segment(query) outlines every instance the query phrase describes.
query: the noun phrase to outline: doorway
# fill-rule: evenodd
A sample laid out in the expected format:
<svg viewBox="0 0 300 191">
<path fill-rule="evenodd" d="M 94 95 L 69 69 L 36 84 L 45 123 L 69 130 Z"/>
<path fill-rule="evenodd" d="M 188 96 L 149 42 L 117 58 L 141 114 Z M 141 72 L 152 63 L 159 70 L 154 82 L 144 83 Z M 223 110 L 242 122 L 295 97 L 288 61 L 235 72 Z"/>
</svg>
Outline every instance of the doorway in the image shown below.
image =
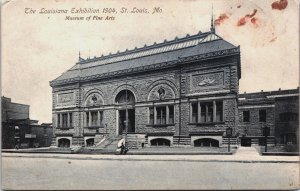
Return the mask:
<svg viewBox="0 0 300 191">
<path fill-rule="evenodd" d="M 128 109 L 128 127 L 127 132 L 130 133 L 134 133 L 135 131 L 135 110 L 133 109 Z M 119 110 L 119 135 L 123 134 L 124 132 L 125 134 L 126 128 L 126 110 Z"/>
<path fill-rule="evenodd" d="M 251 138 L 247 137 L 244 137 L 244 135 L 241 139 L 241 146 L 247 147 L 251 147 Z"/>
</svg>

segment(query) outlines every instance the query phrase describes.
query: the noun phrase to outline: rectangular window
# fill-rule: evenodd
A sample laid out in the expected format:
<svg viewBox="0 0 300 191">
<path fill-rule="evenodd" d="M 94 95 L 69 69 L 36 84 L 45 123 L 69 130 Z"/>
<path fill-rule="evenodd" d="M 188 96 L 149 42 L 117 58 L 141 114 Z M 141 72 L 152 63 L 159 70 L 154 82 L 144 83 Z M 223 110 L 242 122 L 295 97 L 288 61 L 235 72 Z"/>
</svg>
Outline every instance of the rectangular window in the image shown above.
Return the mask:
<svg viewBox="0 0 300 191">
<path fill-rule="evenodd" d="M 150 109 L 149 107 L 149 124 L 154 124 L 154 110 L 152 106 Z"/>
<path fill-rule="evenodd" d="M 93 126 L 97 126 L 98 118 L 98 112 L 96 111 L 92 112 L 91 113 L 91 125 Z"/>
<path fill-rule="evenodd" d="M 200 104 L 201 108 L 201 122 L 206 122 L 206 104 L 202 103 Z"/>
<path fill-rule="evenodd" d="M 60 118 L 60 114 L 57 114 L 57 127 L 60 127 L 60 123 L 61 119 Z"/>
<path fill-rule="evenodd" d="M 62 126 L 64 127 L 68 127 L 68 114 L 67 113 L 63 113 L 62 116 Z"/>
<path fill-rule="evenodd" d="M 73 125 L 72 113 L 69 113 L 69 126 L 72 127 Z"/>
<path fill-rule="evenodd" d="M 250 111 L 243 111 L 243 122 L 250 122 Z"/>
<path fill-rule="evenodd" d="M 85 123 L 87 123 L 84 125 L 89 126 L 89 112 L 87 112 L 85 113 L 86 119 Z"/>
<path fill-rule="evenodd" d="M 192 103 L 192 123 L 197 123 L 198 119 L 198 104 L 196 103 Z"/>
<path fill-rule="evenodd" d="M 199 102 L 190 104 L 192 105 L 191 113 L 192 111 L 191 122 L 193 123 L 202 122 L 200 123 L 221 122 L 223 121 L 223 102 L 221 101 L 213 101 L 211 102 L 200 102 L 200 108 L 198 108 L 198 106 Z M 200 116 L 200 120 L 198 119 Z"/>
<path fill-rule="evenodd" d="M 266 110 L 259 110 L 259 122 L 266 122 Z"/>
<path fill-rule="evenodd" d="M 174 124 L 174 106 L 168 106 L 169 108 L 169 124 Z"/>
<path fill-rule="evenodd" d="M 216 102 L 216 122 L 220 122 L 223 121 L 223 114 L 222 116 L 223 112 L 223 103 L 219 101 L 220 102 Z"/>
<path fill-rule="evenodd" d="M 206 107 L 207 111 L 207 121 L 205 122 L 213 122 L 213 104 L 211 103 L 207 103 L 206 105 L 207 109 Z"/>
<path fill-rule="evenodd" d="M 100 113 L 100 124 L 98 125 L 103 126 L 103 111 L 99 111 Z"/>
<path fill-rule="evenodd" d="M 149 124 L 160 125 L 170 124 L 174 124 L 175 119 L 174 118 L 174 106 L 172 105 L 170 105 L 168 106 L 150 107 L 149 110 Z M 168 120 L 167 118 L 168 116 Z"/>
<path fill-rule="evenodd" d="M 166 124 L 166 107 L 158 107 L 156 108 L 157 116 L 157 124 Z"/>
</svg>

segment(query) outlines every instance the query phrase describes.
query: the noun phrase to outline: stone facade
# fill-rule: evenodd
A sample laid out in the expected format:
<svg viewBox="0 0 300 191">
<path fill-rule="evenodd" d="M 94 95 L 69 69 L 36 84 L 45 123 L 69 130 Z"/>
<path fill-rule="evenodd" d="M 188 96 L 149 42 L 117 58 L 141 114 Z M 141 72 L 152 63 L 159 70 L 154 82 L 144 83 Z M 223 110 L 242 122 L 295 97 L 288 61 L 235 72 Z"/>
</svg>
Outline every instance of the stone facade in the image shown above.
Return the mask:
<svg viewBox="0 0 300 191">
<path fill-rule="evenodd" d="M 124 129 L 128 123 L 128 142 L 132 147 L 155 146 L 177 146 L 198 145 L 193 142 L 203 137 L 205 141 L 198 144 L 212 144 L 213 140 L 218 142 L 218 146 L 222 146 L 222 139 L 226 128 L 231 127 L 235 131 L 237 125 L 238 113 L 237 103 L 238 85 L 240 77 L 240 56 L 239 47 L 235 47 L 212 32 L 207 32 L 179 39 L 125 52 L 87 60 L 82 59 L 71 69 L 50 83 L 53 89 L 53 125 L 55 133 L 54 144 L 62 146 L 87 145 L 83 141 L 94 137 L 94 141 L 100 141 L 96 137 L 122 138 L 125 133 Z M 126 119 L 126 108 L 128 112 L 128 122 Z"/>
</svg>

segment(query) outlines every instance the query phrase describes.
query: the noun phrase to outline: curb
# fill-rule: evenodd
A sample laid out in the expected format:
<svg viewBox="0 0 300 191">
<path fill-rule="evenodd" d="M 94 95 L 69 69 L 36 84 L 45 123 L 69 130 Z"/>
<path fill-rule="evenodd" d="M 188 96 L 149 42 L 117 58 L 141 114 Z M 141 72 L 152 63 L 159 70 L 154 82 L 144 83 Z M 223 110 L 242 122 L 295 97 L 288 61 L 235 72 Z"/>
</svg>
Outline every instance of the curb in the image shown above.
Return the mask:
<svg viewBox="0 0 300 191">
<path fill-rule="evenodd" d="M 261 160 L 263 161 L 255 160 L 224 160 L 214 159 L 210 160 L 200 159 L 149 159 L 143 158 L 145 159 L 127 158 L 104 158 L 98 157 L 100 158 L 86 157 L 81 157 L 83 158 L 78 157 L 74 157 L 74 155 L 66 156 L 27 156 L 18 155 L 14 156 L 3 156 L 1 157 L 14 158 L 40 158 L 44 158 L 63 159 L 82 160 L 107 160 L 112 161 L 110 160 L 121 161 L 172 161 L 191 162 L 221 162 L 240 163 L 299 163 L 299 161 L 287 161 L 281 160 L 277 161 L 269 160 Z M 122 156 L 127 156 L 125 155 L 119 155 Z"/>
</svg>

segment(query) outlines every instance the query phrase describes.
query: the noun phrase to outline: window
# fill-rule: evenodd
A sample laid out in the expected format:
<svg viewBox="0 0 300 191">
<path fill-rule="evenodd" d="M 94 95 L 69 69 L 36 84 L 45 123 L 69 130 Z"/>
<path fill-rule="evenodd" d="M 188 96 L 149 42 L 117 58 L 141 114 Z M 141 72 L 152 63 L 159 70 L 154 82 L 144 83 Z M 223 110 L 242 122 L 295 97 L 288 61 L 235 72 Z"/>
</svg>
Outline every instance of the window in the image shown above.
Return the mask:
<svg viewBox="0 0 300 191">
<path fill-rule="evenodd" d="M 73 126 L 73 117 L 72 113 L 58 113 L 57 116 L 57 127 L 64 128 L 69 128 Z"/>
<path fill-rule="evenodd" d="M 98 120 L 98 112 L 97 111 L 95 112 L 91 112 L 91 125 L 93 126 L 97 126 Z"/>
<path fill-rule="evenodd" d="M 259 122 L 266 122 L 266 110 L 259 110 Z"/>
<path fill-rule="evenodd" d="M 150 124 L 154 124 L 154 109 L 153 108 L 149 108 L 149 122 Z"/>
<path fill-rule="evenodd" d="M 61 119 L 60 118 L 60 114 L 58 114 L 57 117 L 57 127 L 58 127 L 62 126 L 60 124 Z"/>
<path fill-rule="evenodd" d="M 63 114 L 62 115 L 62 126 L 64 127 L 68 127 L 68 115 L 69 114 L 65 113 Z"/>
<path fill-rule="evenodd" d="M 69 113 L 69 126 L 71 126 L 72 128 L 73 124 L 72 117 L 72 113 Z"/>
<path fill-rule="evenodd" d="M 281 113 L 279 116 L 281 122 L 282 122 L 297 121 L 298 119 L 298 115 L 297 113 L 289 112 L 284 112 L 286 113 Z"/>
<path fill-rule="evenodd" d="M 193 103 L 192 106 L 192 121 L 193 123 L 197 123 L 198 121 L 198 104 L 197 103 Z"/>
<path fill-rule="evenodd" d="M 197 102 L 191 103 L 191 108 L 190 113 L 191 111 L 190 122 L 193 123 L 221 122 L 223 121 L 223 102 L 221 101 L 214 101 L 212 102 Z"/>
<path fill-rule="evenodd" d="M 85 126 L 89 127 L 96 126 L 102 126 L 103 122 L 103 111 L 87 111 L 89 112 L 85 112 Z"/>
<path fill-rule="evenodd" d="M 216 107 L 216 122 L 220 122 L 223 121 L 223 106 L 222 102 L 217 102 Z"/>
<path fill-rule="evenodd" d="M 250 111 L 243 111 L 243 122 L 250 122 Z"/>
<path fill-rule="evenodd" d="M 164 106 L 150 107 L 149 110 L 149 124 L 159 125 L 174 124 L 174 106 L 170 106 L 170 105 L 168 106 Z"/>
<path fill-rule="evenodd" d="M 166 107 L 158 107 L 156 108 L 157 116 L 157 121 L 156 119 L 157 124 L 166 124 Z"/>
</svg>

